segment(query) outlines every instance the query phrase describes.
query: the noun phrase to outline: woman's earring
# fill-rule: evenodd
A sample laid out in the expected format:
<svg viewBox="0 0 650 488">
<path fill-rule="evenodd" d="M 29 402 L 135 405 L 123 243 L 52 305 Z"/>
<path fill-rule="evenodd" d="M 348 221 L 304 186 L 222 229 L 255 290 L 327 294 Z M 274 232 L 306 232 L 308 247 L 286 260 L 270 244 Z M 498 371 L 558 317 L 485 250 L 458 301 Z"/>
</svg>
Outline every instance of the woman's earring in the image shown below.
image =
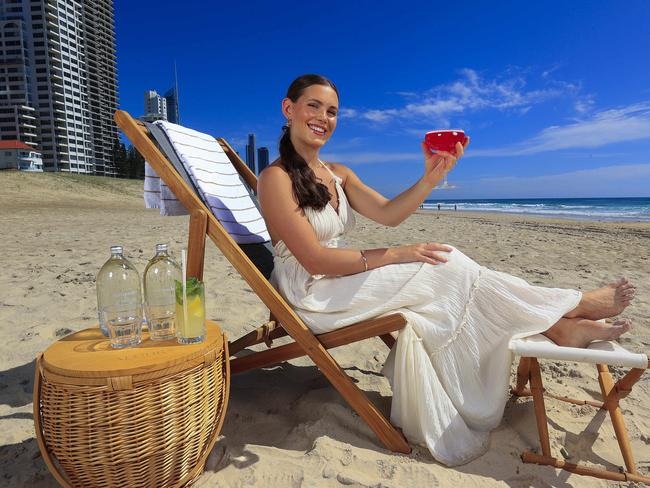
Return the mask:
<svg viewBox="0 0 650 488">
<path fill-rule="evenodd" d="M 291 119 L 288 119 L 287 122 L 287 127 L 291 127 L 292 122 Z"/>
</svg>

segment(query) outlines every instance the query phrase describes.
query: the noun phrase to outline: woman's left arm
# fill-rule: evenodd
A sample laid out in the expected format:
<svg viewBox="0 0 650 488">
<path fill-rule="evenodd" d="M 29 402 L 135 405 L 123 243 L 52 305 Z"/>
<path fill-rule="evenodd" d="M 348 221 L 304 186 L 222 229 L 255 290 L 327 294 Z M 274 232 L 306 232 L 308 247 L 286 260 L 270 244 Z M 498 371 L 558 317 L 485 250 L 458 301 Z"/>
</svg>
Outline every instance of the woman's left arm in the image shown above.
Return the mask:
<svg viewBox="0 0 650 488">
<path fill-rule="evenodd" d="M 344 177 L 344 189 L 352 207 L 361 214 L 379 223 L 389 226 L 397 226 L 414 212 L 422 203 L 432 190 L 454 166 L 463 154 L 468 142 L 464 145 L 457 143 L 456 148 L 456 156 L 446 152 L 432 152 L 423 141 L 422 146 L 425 162 L 425 171 L 423 176 L 412 186 L 392 199 L 388 199 L 373 189 L 364 184 L 352 170 L 341 165 L 336 165 L 335 169 Z"/>
</svg>

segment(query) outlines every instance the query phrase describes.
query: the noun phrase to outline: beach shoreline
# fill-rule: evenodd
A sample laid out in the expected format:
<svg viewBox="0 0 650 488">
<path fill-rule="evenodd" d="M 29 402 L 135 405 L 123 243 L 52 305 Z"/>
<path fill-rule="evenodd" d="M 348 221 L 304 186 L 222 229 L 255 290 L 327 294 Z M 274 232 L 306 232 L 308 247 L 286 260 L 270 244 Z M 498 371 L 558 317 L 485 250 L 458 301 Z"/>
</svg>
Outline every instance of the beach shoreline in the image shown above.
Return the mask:
<svg viewBox="0 0 650 488">
<path fill-rule="evenodd" d="M 161 217 L 156 210 L 144 209 L 141 181 L 0 173 L 0 220 L 4 251 L 0 281 L 0 330 L 4 339 L 0 347 L 0 477 L 8 487 L 57 487 L 40 456 L 33 429 L 32 404 L 34 357 L 66 333 L 97 325 L 94 278 L 114 244 L 123 244 L 127 256 L 141 274 L 157 242 L 168 242 L 176 257 L 187 244 L 188 217 Z M 206 470 L 195 486 L 387 486 L 564 486 L 597 487 L 612 486 L 605 481 L 561 473 L 551 468 L 522 464 L 519 455 L 523 450 L 539 447 L 531 399 L 510 399 L 500 425 L 491 434 L 488 453 L 466 465 L 449 469 L 434 461 L 426 449 L 416 446 L 410 456 L 396 455 L 385 450 L 309 360 L 303 358 L 275 367 L 232 377 L 230 401 L 220 438 L 208 459 Z M 634 329 L 619 342 L 633 352 L 650 352 L 650 223 L 579 221 L 532 216 L 443 211 L 418 211 L 397 228 L 384 227 L 360 216 L 347 244 L 364 249 L 431 241 L 452 244 L 482 265 L 518 276 L 536 285 L 588 290 L 625 275 L 638 284 L 638 297 L 624 315 L 634 320 Z M 208 318 L 216 320 L 232 340 L 268 321 L 268 311 L 214 245 L 208 241 L 205 260 L 206 310 Z M 563 446 L 576 461 L 613 468 L 622 462 L 610 422 L 592 422 L 595 410 L 585 406 L 568 406 L 549 401 L 551 448 L 556 455 Z M 381 340 L 373 339 L 333 350 L 333 356 L 386 415 L 390 412 L 391 387 L 380 372 L 388 352 Z M 650 440 L 650 374 L 646 374 L 622 403 L 640 471 L 647 475 L 650 465 L 646 454 Z M 546 386 L 555 394 L 594 399 L 599 388 L 592 365 L 547 361 L 542 364 Z"/>
<path fill-rule="evenodd" d="M 483 211 L 455 209 L 447 207 L 440 210 L 433 208 L 420 208 L 414 213 L 428 215 L 456 215 L 460 217 L 477 218 L 485 217 L 491 219 L 498 219 L 501 217 L 508 219 L 524 218 L 533 222 L 537 221 L 541 223 L 549 221 L 556 223 L 574 222 L 586 224 L 598 224 L 602 223 L 607 224 L 637 224 L 642 228 L 646 227 L 650 228 L 650 222 L 648 221 L 625 219 L 618 220 L 612 219 L 597 219 L 586 217 L 581 217 L 565 216 L 550 214 L 534 214 L 519 212 L 493 211 L 489 210 Z"/>
<path fill-rule="evenodd" d="M 650 222 L 650 197 L 593 197 L 589 198 L 516 198 L 448 200 L 426 200 L 421 208 L 429 210 L 450 210 L 466 212 L 491 213 L 536 216 L 571 220 L 627 222 Z"/>
</svg>

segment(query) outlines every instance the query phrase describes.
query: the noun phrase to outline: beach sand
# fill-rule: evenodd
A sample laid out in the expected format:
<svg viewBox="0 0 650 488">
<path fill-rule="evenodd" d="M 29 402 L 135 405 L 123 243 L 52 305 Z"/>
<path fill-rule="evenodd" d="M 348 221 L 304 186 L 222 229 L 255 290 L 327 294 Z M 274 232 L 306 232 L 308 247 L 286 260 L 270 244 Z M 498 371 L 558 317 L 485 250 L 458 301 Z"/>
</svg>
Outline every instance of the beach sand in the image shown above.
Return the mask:
<svg viewBox="0 0 650 488">
<path fill-rule="evenodd" d="M 176 256 L 186 244 L 188 217 L 162 218 L 156 211 L 143 209 L 141 182 L 61 175 L 2 172 L 0 178 L 0 220 L 2 252 L 0 283 L 0 485 L 10 487 L 57 487 L 41 458 L 33 431 L 32 394 L 35 356 L 64 334 L 96 324 L 95 275 L 109 255 L 109 245 L 120 244 L 141 273 L 157 242 L 168 242 Z M 533 407 L 529 398 L 509 401 L 501 425 L 492 433 L 488 453 L 463 467 L 447 468 L 434 461 L 426 449 L 415 446 L 410 456 L 389 453 L 308 360 L 301 359 L 273 368 L 232 377 L 231 399 L 220 437 L 196 486 L 315 487 L 343 486 L 366 487 L 445 486 L 484 487 L 608 486 L 605 481 L 573 475 L 547 467 L 522 464 L 519 452 L 538 446 Z M 453 244 L 482 265 L 519 276 L 537 285 L 591 289 L 625 275 L 638 284 L 637 300 L 623 315 L 634 320 L 634 329 L 620 341 L 632 351 L 650 352 L 650 224 L 565 221 L 508 215 L 476 214 L 446 211 L 437 216 L 435 212 L 418 212 L 397 228 L 386 228 L 360 217 L 349 244 L 366 248 L 430 241 Z M 614 468 L 622 463 L 611 424 L 601 411 L 593 420 L 594 409 L 547 400 L 552 451 L 558 455 L 562 446 L 571 456 L 570 460 Z M 268 311 L 215 247 L 209 242 L 205 262 L 207 316 L 221 323 L 230 338 L 238 337 L 266 321 Z M 388 351 L 380 340 L 373 339 L 334 350 L 333 355 L 385 414 L 390 408 L 390 386 L 380 371 Z M 622 405 L 640 472 L 650 473 L 650 374 L 646 374 Z M 546 361 L 542 365 L 547 387 L 557 394 L 593 399 L 599 390 L 594 366 Z"/>
</svg>

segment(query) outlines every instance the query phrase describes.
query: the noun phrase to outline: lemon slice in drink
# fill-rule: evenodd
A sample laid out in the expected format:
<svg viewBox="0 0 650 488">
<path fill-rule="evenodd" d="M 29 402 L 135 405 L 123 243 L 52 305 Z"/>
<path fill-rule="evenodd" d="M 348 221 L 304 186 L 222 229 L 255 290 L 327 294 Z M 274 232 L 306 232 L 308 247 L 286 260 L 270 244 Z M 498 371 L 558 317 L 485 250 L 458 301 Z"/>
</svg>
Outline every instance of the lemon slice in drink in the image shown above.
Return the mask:
<svg viewBox="0 0 650 488">
<path fill-rule="evenodd" d="M 187 307 L 188 311 L 188 315 L 199 316 L 203 315 L 203 310 L 202 306 L 201 297 L 197 295 L 191 298 L 188 297 L 188 305 Z"/>
</svg>

